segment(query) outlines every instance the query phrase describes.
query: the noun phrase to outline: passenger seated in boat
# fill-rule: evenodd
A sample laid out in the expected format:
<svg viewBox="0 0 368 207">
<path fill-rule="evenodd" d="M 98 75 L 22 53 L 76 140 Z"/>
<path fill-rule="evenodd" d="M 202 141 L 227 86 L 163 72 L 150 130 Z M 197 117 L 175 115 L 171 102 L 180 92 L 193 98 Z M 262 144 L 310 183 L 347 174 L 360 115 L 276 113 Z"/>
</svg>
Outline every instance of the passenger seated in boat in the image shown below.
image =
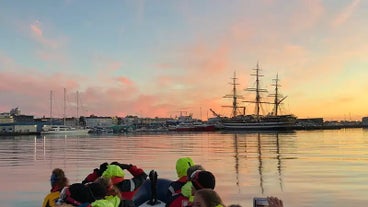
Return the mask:
<svg viewBox="0 0 368 207">
<path fill-rule="evenodd" d="M 192 192 L 192 187 L 191 176 L 195 171 L 200 170 L 205 170 L 202 165 L 192 165 L 187 171 L 187 183 L 183 186 L 181 190 L 181 194 L 187 198 L 188 198 L 189 202 L 193 202 L 194 195 L 193 197 Z"/>
<path fill-rule="evenodd" d="M 98 167 L 100 168 L 95 168 L 92 173 L 91 173 L 88 175 L 86 177 L 82 182 L 82 184 L 85 184 L 89 182 L 94 182 L 97 178 L 101 177 L 103 172 L 107 169 L 108 163 L 106 162 L 104 163 L 103 163 Z"/>
<path fill-rule="evenodd" d="M 198 190 L 206 188 L 213 189 L 215 188 L 215 179 L 214 175 L 210 172 L 205 170 L 195 170 L 190 177 L 191 185 L 192 183 L 191 195 L 194 196 L 195 192 Z M 195 200 L 193 199 L 196 197 L 192 198 L 183 195 L 182 191 L 170 205 L 170 207 L 176 207 L 191 206 L 192 204 L 191 199 Z"/>
<path fill-rule="evenodd" d="M 196 191 L 194 196 L 193 207 L 225 207 L 225 205 L 220 197 L 217 192 L 212 189 L 208 188 L 204 188 Z"/>
<path fill-rule="evenodd" d="M 104 177 L 100 177 L 94 182 L 99 183 L 106 189 L 106 194 L 105 199 L 108 197 L 117 197 L 121 200 L 120 201 L 119 207 L 135 207 L 134 202 L 131 200 L 126 200 L 123 198 L 122 197 L 120 192 L 118 188 L 112 184 L 111 179 L 108 179 Z M 101 203 L 102 205 L 102 201 L 98 201 Z M 100 206 L 103 207 L 105 206 Z M 109 200 L 108 198 L 107 200 Z"/>
<path fill-rule="evenodd" d="M 107 181 L 103 182 L 98 179 L 94 182 L 85 184 L 79 183 L 75 183 L 69 186 L 64 188 L 60 195 L 60 199 L 58 201 L 58 206 L 67 206 L 100 207 L 135 207 L 133 206 L 125 206 L 121 199 L 116 195 L 108 195 L 108 188 L 102 183 L 108 183 Z"/>
<path fill-rule="evenodd" d="M 171 206 L 171 204 L 177 197 L 177 196 L 181 194 L 181 189 L 185 184 L 187 181 L 187 171 L 190 167 L 194 165 L 194 164 L 193 160 L 189 157 L 181 157 L 183 158 L 179 158 L 176 162 L 176 171 L 178 179 L 177 180 L 172 182 L 169 187 L 168 189 L 167 196 L 168 200 L 166 204 L 167 207 L 170 206 Z"/>
<path fill-rule="evenodd" d="M 126 200 L 132 200 L 133 197 L 137 190 L 144 182 L 147 178 L 147 174 L 141 169 L 131 164 L 123 164 L 116 162 L 114 162 L 107 166 L 107 169 L 103 172 L 102 177 L 106 178 L 111 179 L 111 183 L 118 188 L 121 194 L 121 197 Z M 128 170 L 133 176 L 133 178 L 129 179 L 125 179 L 124 177 L 125 175 L 124 170 Z"/>
<path fill-rule="evenodd" d="M 280 199 L 276 197 L 274 197 L 270 196 L 272 197 L 267 197 L 267 202 L 268 200 L 269 206 L 267 207 L 283 207 L 283 201 Z"/>
<path fill-rule="evenodd" d="M 50 177 L 51 189 L 49 194 L 45 197 L 43 202 L 42 207 L 54 207 L 56 206 L 56 202 L 60 195 L 60 193 L 64 187 L 68 185 L 68 180 L 63 170 L 59 168 L 55 168 L 52 172 L 51 176 Z"/>
</svg>

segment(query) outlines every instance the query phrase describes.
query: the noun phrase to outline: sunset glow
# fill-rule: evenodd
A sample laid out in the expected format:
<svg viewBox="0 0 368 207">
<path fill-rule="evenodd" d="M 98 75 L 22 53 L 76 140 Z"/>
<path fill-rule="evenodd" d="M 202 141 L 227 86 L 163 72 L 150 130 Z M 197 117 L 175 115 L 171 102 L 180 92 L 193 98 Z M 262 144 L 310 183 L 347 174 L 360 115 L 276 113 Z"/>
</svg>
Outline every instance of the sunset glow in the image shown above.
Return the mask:
<svg viewBox="0 0 368 207">
<path fill-rule="evenodd" d="M 314 1 L 259 0 L 209 1 L 146 1 L 142 0 L 130 1 L 76 1 L 72 0 L 46 1 L 3 1 L 0 8 L 0 74 L 0 112 L 9 112 L 12 108 L 19 107 L 23 113 L 40 117 L 50 115 L 50 91 L 54 91 L 54 116 L 62 116 L 64 87 L 67 92 L 67 116 L 76 116 L 78 91 L 79 115 L 119 116 L 136 115 L 143 117 L 173 117 L 183 113 L 192 113 L 194 117 L 204 119 L 213 117 L 210 108 L 223 115 L 230 115 L 231 110 L 222 106 L 231 104 L 231 100 L 222 97 L 231 93 L 232 88 L 230 84 L 235 71 L 239 82 L 238 91 L 248 97 L 244 89 L 253 85 L 252 69 L 259 63 L 263 74 L 262 85 L 272 92 L 272 81 L 278 73 L 281 93 L 287 97 L 283 106 L 285 112 L 294 114 L 300 118 L 322 117 L 326 120 L 360 120 L 364 116 L 368 116 L 368 98 L 366 94 L 368 87 L 368 45 L 365 40 L 368 36 L 368 1 L 353 0 L 345 1 L 318 0 Z M 246 113 L 253 113 L 253 108 L 249 105 Z"/>
</svg>

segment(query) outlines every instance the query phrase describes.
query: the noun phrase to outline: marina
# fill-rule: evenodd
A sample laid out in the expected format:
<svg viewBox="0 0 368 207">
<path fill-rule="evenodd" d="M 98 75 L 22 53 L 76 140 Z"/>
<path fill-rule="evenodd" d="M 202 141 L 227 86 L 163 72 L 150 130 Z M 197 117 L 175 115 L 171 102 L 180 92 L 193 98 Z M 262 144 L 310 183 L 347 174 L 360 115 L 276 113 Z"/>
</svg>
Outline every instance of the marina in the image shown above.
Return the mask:
<svg viewBox="0 0 368 207">
<path fill-rule="evenodd" d="M 3 207 L 35 207 L 40 206 L 44 197 L 49 191 L 49 177 L 52 169 L 58 167 L 64 169 L 71 183 L 80 182 L 90 171 L 104 162 L 111 162 L 116 161 L 135 164 L 148 172 L 153 169 L 157 171 L 159 178 L 176 179 L 175 162 L 178 157 L 187 156 L 191 157 L 195 163 L 201 164 L 216 176 L 216 191 L 220 193 L 226 204 L 239 204 L 245 207 L 252 207 L 252 197 L 276 196 L 282 199 L 286 206 L 321 207 L 337 207 L 365 205 L 368 179 L 364 174 L 368 169 L 366 164 L 368 145 L 366 140 L 368 130 L 360 128 L 353 129 L 325 130 L 304 130 L 292 132 L 247 132 L 243 131 L 235 132 L 230 131 L 141 134 L 131 134 L 116 136 L 71 136 L 67 135 L 21 136 L 1 137 L 0 142 L 0 170 L 5 175 L 12 175 L 0 178 L 2 185 L 0 197 Z"/>
<path fill-rule="evenodd" d="M 355 0 L 347 1 L 253 1 L 159 1 L 81 1 L 66 0 L 62 1 L 3 1 L 0 8 L 0 27 L 2 38 L 0 49 L 0 181 L 0 207 L 53 207 L 68 203 L 74 206 L 175 207 L 253 207 L 257 206 L 280 207 L 338 207 L 367 205 L 368 135 L 367 59 L 368 45 L 360 41 L 368 36 L 368 1 Z M 179 179 L 180 184 L 170 182 Z"/>
</svg>

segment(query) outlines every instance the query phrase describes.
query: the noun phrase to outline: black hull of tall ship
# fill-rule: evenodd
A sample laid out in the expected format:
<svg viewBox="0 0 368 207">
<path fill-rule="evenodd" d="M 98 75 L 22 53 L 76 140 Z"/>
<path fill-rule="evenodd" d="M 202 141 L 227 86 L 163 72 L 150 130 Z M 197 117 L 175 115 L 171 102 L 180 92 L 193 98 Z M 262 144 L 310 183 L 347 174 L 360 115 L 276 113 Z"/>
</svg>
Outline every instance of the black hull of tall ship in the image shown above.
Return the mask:
<svg viewBox="0 0 368 207">
<path fill-rule="evenodd" d="M 284 115 L 280 116 L 263 116 L 258 118 L 258 119 L 253 116 L 239 116 L 231 118 L 222 118 L 220 122 L 220 128 L 226 130 L 293 130 L 295 127 L 296 117 L 295 117 L 291 115 Z"/>
</svg>

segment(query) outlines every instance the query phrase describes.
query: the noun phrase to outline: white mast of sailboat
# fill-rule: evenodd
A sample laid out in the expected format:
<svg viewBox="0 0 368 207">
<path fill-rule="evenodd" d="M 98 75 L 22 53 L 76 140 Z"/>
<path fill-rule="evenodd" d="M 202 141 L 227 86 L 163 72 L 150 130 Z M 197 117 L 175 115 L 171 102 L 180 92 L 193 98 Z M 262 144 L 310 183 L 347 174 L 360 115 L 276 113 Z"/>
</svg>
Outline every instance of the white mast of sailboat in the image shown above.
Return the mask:
<svg viewBox="0 0 368 207">
<path fill-rule="evenodd" d="M 52 125 L 52 118 L 53 120 L 52 113 L 52 102 L 53 96 L 53 92 L 51 89 L 50 94 L 50 125 Z"/>
<path fill-rule="evenodd" d="M 77 115 L 76 113 L 78 119 L 79 117 L 79 91 L 77 91 Z"/>
<path fill-rule="evenodd" d="M 64 104 L 63 119 L 63 125 L 65 125 L 66 121 L 66 88 L 64 88 Z"/>
</svg>

